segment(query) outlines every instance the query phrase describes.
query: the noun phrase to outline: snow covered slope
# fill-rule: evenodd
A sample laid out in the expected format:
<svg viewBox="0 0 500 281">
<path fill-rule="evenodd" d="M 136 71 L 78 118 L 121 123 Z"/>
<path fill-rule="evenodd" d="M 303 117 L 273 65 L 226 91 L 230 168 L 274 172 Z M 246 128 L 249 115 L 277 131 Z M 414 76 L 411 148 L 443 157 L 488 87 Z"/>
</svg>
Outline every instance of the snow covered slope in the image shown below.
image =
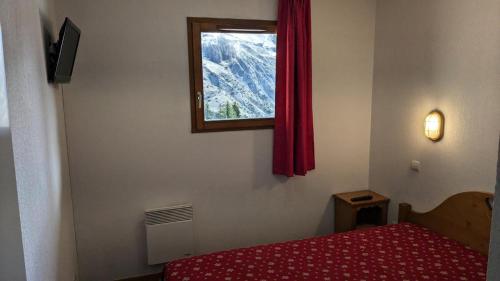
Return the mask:
<svg viewBox="0 0 500 281">
<path fill-rule="evenodd" d="M 203 80 L 204 88 L 205 121 L 216 120 L 250 118 L 274 118 L 274 108 L 276 61 L 276 34 L 210 33 L 202 33 Z"/>
</svg>

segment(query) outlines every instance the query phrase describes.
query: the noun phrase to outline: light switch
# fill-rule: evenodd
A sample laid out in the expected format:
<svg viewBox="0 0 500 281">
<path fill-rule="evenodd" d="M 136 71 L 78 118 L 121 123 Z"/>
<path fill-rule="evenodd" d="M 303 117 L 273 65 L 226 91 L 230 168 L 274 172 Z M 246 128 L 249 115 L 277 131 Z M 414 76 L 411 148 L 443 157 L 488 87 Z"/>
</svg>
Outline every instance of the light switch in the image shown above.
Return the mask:
<svg viewBox="0 0 500 281">
<path fill-rule="evenodd" d="M 419 171 L 420 171 L 421 164 L 420 161 L 414 160 L 412 160 L 411 163 L 411 169 L 418 172 Z"/>
</svg>

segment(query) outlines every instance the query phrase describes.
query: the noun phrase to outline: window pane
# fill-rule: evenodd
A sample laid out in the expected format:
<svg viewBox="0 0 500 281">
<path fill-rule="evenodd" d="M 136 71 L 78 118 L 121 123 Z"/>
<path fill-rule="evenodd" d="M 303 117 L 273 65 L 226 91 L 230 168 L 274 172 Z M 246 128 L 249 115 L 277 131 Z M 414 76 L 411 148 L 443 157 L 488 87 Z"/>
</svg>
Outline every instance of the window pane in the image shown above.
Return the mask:
<svg viewBox="0 0 500 281">
<path fill-rule="evenodd" d="M 201 32 L 203 78 L 205 121 L 245 119 L 274 118 L 275 96 L 276 56 L 276 34 L 223 33 Z"/>
</svg>

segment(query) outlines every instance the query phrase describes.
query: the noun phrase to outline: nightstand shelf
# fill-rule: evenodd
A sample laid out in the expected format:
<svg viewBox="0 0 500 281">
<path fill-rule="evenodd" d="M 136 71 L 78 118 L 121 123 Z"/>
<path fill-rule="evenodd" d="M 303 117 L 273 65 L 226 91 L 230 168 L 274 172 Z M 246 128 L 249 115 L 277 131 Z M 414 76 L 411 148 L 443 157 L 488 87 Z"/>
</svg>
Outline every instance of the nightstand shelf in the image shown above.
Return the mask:
<svg viewBox="0 0 500 281">
<path fill-rule="evenodd" d="M 342 232 L 387 224 L 387 216 L 389 199 L 375 192 L 367 190 L 343 193 L 333 195 L 335 200 L 335 232 Z M 361 196 L 371 196 L 370 199 L 359 201 L 353 201 L 352 199 Z"/>
</svg>

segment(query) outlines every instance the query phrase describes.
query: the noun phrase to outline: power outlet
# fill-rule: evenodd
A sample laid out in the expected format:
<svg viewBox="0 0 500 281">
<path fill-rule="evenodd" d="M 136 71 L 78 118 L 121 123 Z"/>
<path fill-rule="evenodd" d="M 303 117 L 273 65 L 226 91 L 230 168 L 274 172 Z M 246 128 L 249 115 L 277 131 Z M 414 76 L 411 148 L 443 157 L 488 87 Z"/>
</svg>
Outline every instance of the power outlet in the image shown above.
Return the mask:
<svg viewBox="0 0 500 281">
<path fill-rule="evenodd" d="M 419 172 L 421 168 L 421 162 L 417 160 L 412 160 L 411 163 L 410 168 L 414 171 Z"/>
</svg>

